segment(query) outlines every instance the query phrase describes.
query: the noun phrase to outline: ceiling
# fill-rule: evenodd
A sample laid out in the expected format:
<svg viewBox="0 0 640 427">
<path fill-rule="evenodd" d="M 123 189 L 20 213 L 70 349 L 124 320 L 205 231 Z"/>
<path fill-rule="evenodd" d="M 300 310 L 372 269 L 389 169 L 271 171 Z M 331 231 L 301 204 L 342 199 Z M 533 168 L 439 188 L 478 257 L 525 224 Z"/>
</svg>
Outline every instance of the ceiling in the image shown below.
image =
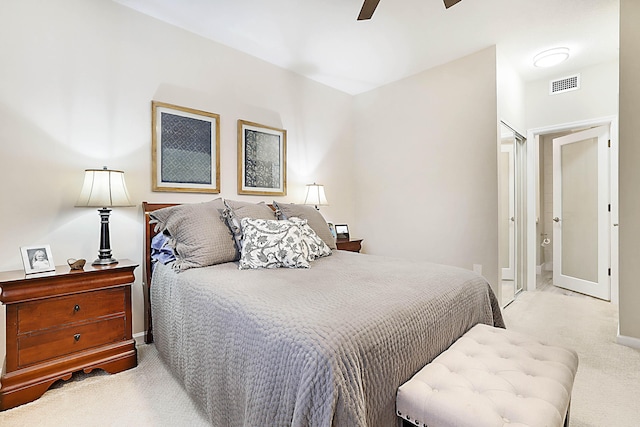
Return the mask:
<svg viewBox="0 0 640 427">
<path fill-rule="evenodd" d="M 593 64 L 618 59 L 619 0 L 464 0 L 447 10 L 441 0 L 381 0 L 371 20 L 357 21 L 363 0 L 113 0 L 141 12 L 264 60 L 350 94 L 364 92 L 497 44 L 500 57 L 505 58 L 525 81 L 561 77 Z M 571 48 L 571 58 L 558 66 L 544 69 L 533 67 L 533 55 L 543 50 L 560 46 Z"/>
</svg>

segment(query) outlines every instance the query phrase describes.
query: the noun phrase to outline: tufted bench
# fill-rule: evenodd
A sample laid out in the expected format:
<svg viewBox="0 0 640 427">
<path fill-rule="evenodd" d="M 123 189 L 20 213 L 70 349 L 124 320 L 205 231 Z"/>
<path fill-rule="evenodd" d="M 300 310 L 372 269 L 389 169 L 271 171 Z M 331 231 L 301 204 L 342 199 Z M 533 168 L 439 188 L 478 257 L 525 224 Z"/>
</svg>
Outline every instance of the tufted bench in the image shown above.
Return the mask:
<svg viewBox="0 0 640 427">
<path fill-rule="evenodd" d="M 570 398 L 579 358 L 574 350 L 547 345 L 516 332 L 480 324 L 472 328 L 441 354 L 398 388 L 396 401 L 397 415 L 415 425 L 432 427 L 461 426 L 486 427 L 515 425 L 520 426 L 568 426 Z"/>
</svg>

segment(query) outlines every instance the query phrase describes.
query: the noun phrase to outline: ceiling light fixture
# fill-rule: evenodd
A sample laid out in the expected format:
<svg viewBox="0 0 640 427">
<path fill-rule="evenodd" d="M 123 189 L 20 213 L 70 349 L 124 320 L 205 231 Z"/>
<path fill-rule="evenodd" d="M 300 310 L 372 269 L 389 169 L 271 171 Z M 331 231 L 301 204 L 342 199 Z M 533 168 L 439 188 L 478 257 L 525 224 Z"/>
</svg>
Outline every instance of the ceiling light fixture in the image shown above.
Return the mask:
<svg viewBox="0 0 640 427">
<path fill-rule="evenodd" d="M 560 48 L 555 48 L 544 51 L 536 55 L 533 60 L 534 66 L 539 67 L 550 67 L 558 64 L 564 61 L 569 58 L 569 49 L 565 47 L 558 47 Z"/>
</svg>

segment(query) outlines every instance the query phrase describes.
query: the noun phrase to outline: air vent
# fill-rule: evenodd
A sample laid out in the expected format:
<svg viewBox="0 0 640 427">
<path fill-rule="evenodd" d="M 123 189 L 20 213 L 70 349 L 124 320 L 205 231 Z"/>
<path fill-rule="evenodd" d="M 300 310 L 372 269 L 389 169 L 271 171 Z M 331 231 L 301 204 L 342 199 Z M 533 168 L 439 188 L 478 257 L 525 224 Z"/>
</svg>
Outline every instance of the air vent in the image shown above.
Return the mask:
<svg viewBox="0 0 640 427">
<path fill-rule="evenodd" d="M 580 73 L 572 76 L 557 79 L 550 81 L 550 95 L 576 90 L 580 88 Z"/>
</svg>

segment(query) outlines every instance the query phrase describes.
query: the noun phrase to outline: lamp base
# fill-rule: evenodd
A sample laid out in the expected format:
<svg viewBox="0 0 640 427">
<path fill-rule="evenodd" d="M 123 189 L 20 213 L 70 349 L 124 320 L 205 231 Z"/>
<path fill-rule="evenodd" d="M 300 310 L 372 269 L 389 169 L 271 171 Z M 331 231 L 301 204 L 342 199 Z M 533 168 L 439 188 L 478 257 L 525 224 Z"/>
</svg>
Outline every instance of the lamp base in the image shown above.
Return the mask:
<svg viewBox="0 0 640 427">
<path fill-rule="evenodd" d="M 116 259 L 112 257 L 112 252 L 110 247 L 109 228 L 109 217 L 111 210 L 105 207 L 98 210 L 101 220 L 100 246 L 98 258 L 91 264 L 95 266 L 110 265 L 118 263 Z"/>
<path fill-rule="evenodd" d="M 99 258 L 94 261 L 93 261 L 92 265 L 96 266 L 97 265 L 108 265 L 117 264 L 118 262 L 118 260 L 112 257 L 108 258 Z"/>
</svg>

